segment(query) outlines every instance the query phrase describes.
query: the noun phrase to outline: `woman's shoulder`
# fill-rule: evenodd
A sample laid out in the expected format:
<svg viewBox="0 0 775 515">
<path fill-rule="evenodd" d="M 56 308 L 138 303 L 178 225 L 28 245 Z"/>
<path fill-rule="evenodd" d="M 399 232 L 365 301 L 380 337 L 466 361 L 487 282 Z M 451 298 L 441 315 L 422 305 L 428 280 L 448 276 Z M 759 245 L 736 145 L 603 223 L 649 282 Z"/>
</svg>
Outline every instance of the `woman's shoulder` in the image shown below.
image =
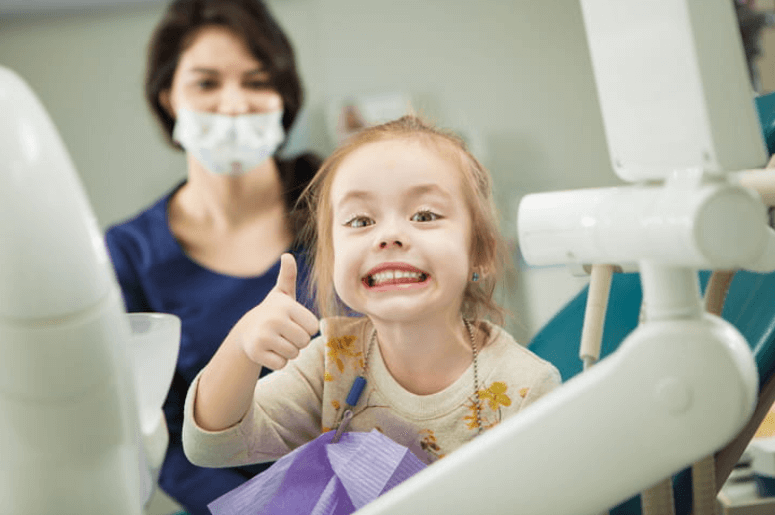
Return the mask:
<svg viewBox="0 0 775 515">
<path fill-rule="evenodd" d="M 177 256 L 180 251 L 176 241 L 170 230 L 167 215 L 167 208 L 170 197 L 180 187 L 177 186 L 144 209 L 127 219 L 109 226 L 105 232 L 105 243 L 114 262 L 119 261 L 125 257 L 132 261 L 153 261 L 170 255 Z"/>
<path fill-rule="evenodd" d="M 167 209 L 170 197 L 182 186 L 182 183 L 160 197 L 138 212 L 123 220 L 110 225 L 106 231 L 106 237 L 111 238 L 124 238 L 133 236 L 138 237 L 146 236 L 161 229 L 167 232 L 169 231 L 167 215 Z"/>
</svg>

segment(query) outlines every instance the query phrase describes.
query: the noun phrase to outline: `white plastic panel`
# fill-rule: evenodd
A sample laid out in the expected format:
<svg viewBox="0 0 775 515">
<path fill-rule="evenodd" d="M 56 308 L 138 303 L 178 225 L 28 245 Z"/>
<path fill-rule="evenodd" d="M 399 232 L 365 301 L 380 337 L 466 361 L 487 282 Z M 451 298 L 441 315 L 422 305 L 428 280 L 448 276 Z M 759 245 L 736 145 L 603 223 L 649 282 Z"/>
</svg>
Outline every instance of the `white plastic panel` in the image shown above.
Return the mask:
<svg viewBox="0 0 775 515">
<path fill-rule="evenodd" d="M 628 182 L 664 178 L 675 169 L 700 168 L 713 172 L 762 167 L 767 158 L 732 3 L 728 0 L 582 0 L 581 5 L 611 160 L 616 174 Z"/>
<path fill-rule="evenodd" d="M 585 264 L 594 263 L 629 263 L 646 259 L 665 265 L 703 268 L 771 270 L 775 261 L 771 231 L 766 230 L 766 210 L 753 192 L 718 181 L 693 185 L 677 180 L 668 180 L 665 186 L 649 186 L 645 185 L 538 193 L 524 196 L 520 203 L 517 223 L 521 251 L 527 263 L 537 266 L 565 263 Z"/>
<path fill-rule="evenodd" d="M 55 127 L 41 103 L 23 79 L 11 70 L 0 66 L 0 181 L 0 318 L 21 319 L 43 319 L 77 313 L 95 304 L 106 295 L 115 280 L 103 238 L 71 159 Z"/>
</svg>

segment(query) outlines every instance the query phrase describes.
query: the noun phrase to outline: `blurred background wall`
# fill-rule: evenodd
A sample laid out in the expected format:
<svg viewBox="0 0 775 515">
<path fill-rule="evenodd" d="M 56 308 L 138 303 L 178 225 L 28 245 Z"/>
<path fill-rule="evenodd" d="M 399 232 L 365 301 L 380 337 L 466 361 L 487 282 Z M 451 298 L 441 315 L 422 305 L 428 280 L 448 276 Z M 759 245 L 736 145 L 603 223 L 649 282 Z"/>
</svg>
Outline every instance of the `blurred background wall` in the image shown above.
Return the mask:
<svg viewBox="0 0 775 515">
<path fill-rule="evenodd" d="M 503 226 L 519 271 L 516 286 L 503 293 L 503 301 L 515 315 L 506 327 L 525 344 L 540 326 L 586 283 L 586 278 L 573 277 L 565 267 L 530 268 L 520 261 L 515 231 L 516 207 L 521 196 L 530 192 L 621 184 L 609 164 L 578 0 L 529 1 L 525 0 L 394 0 L 388 3 L 369 0 L 268 0 L 270 7 L 293 41 L 306 90 L 306 103 L 292 136 L 291 151 L 309 148 L 325 156 L 336 145 L 327 113 L 334 104 L 349 97 L 398 93 L 410 97 L 413 107 L 440 125 L 460 131 L 494 176 Z M 102 228 L 131 216 L 178 183 L 185 175 L 184 157 L 166 146 L 142 98 L 146 43 L 167 2 L 155 0 L 0 0 L 0 64 L 16 71 L 31 85 L 54 120 L 79 172 Z M 775 34 L 764 32 L 759 74 L 764 93 L 775 88 Z M 172 505 L 159 497 L 152 513 L 170 512 Z M 774 0 L 749 2 L 764 9 L 772 9 Z"/>
<path fill-rule="evenodd" d="M 404 94 L 410 97 L 413 107 L 445 127 L 461 131 L 495 178 L 504 228 L 518 262 L 514 223 L 518 200 L 525 192 L 619 184 L 609 165 L 578 1 L 469 0 L 396 0 L 389 2 L 354 0 L 269 0 L 269 6 L 293 40 L 306 90 L 306 106 L 297 125 L 291 149 L 311 148 L 325 156 L 336 144 L 325 114 L 333 103 L 355 95 Z M 166 4 L 156 0 L 0 0 L 0 64 L 16 71 L 31 85 L 53 118 L 81 176 L 100 224 L 104 227 L 128 217 L 176 184 L 185 174 L 183 155 L 166 147 L 142 97 L 146 43 Z M 523 341 L 584 283 L 562 268 L 521 271 L 517 289 L 511 289 L 503 300 L 517 316 L 508 326 Z"/>
</svg>

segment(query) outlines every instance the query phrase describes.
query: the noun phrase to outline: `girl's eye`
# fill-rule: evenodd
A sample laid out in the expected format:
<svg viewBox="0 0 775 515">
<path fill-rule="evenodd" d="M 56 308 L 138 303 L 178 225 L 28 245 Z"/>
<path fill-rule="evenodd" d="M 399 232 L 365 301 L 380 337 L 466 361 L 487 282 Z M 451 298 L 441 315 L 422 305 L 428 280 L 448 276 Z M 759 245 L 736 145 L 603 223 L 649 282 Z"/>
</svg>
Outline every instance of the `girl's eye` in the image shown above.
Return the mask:
<svg viewBox="0 0 775 515">
<path fill-rule="evenodd" d="M 373 220 L 365 216 L 357 216 L 350 219 L 344 223 L 344 225 L 353 228 L 360 228 L 368 226 L 373 224 L 374 222 Z"/>
<path fill-rule="evenodd" d="M 420 211 L 416 213 L 411 217 L 411 221 L 418 222 L 430 222 L 438 220 L 441 217 L 435 213 L 431 211 Z"/>
</svg>

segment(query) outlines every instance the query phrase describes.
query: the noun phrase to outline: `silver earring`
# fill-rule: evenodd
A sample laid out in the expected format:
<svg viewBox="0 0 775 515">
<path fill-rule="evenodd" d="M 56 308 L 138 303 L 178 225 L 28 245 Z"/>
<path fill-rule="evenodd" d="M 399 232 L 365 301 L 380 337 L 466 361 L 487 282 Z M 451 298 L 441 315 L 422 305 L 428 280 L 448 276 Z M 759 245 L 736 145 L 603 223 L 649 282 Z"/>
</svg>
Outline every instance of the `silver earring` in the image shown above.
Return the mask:
<svg viewBox="0 0 775 515">
<path fill-rule="evenodd" d="M 473 272 L 471 280 L 474 282 L 477 282 L 479 279 L 479 274 L 477 272 Z"/>
</svg>

